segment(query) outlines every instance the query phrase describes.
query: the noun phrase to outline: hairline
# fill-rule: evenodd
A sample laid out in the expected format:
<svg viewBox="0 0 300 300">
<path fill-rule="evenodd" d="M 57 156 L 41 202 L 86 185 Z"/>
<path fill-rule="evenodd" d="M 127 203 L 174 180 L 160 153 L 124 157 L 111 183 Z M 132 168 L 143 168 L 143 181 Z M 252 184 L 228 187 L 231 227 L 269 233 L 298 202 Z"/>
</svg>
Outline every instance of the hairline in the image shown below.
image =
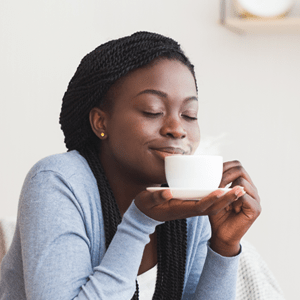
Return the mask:
<svg viewBox="0 0 300 300">
<path fill-rule="evenodd" d="M 127 73 L 119 78 L 114 82 L 112 84 L 109 88 L 108 90 L 96 106 L 97 107 L 107 112 L 108 113 L 112 113 L 114 102 L 111 98 L 109 94 L 114 92 L 114 89 L 116 89 L 128 75 L 138 69 L 147 69 L 152 67 L 159 63 L 160 61 L 164 60 L 177 61 L 188 68 L 192 75 L 195 81 L 196 89 L 197 89 L 196 79 L 195 75 L 187 64 L 186 65 L 183 61 L 176 57 L 169 57 L 163 54 L 155 58 L 148 63 L 139 67 L 135 68 L 131 70 Z"/>
</svg>

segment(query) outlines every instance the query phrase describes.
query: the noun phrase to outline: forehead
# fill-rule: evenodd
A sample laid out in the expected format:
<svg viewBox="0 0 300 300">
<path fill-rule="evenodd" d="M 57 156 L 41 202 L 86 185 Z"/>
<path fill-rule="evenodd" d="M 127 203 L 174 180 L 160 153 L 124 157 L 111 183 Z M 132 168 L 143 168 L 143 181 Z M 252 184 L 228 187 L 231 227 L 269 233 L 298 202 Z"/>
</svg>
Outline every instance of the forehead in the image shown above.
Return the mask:
<svg viewBox="0 0 300 300">
<path fill-rule="evenodd" d="M 132 99 L 143 90 L 154 89 L 165 93 L 170 97 L 181 98 L 183 99 L 187 97 L 197 96 L 195 80 L 191 72 L 188 67 L 178 60 L 160 59 L 144 67 L 136 69 L 118 80 L 110 89 L 107 94 L 110 102 L 111 101 L 115 102 L 122 98 L 122 101 Z"/>
</svg>

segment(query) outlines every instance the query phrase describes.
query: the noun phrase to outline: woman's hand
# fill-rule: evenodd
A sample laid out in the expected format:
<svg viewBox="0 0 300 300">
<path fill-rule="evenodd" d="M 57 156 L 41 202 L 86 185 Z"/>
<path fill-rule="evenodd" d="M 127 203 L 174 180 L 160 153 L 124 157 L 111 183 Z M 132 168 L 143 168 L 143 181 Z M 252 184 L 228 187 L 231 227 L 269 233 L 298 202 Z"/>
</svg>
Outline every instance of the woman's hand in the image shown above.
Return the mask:
<svg viewBox="0 0 300 300">
<path fill-rule="evenodd" d="M 261 210 L 260 201 L 257 190 L 249 176 L 240 163 L 236 161 L 224 163 L 223 170 L 223 175 L 220 188 L 224 188 L 231 183 L 231 190 L 225 194 L 222 190 L 217 190 L 206 197 L 202 198 L 201 201 L 195 200 L 184 200 L 174 199 L 170 190 L 157 191 L 155 192 L 144 191 L 137 195 L 135 199 L 135 204 L 143 213 L 152 218 L 159 221 L 166 221 L 204 215 L 208 215 L 210 219 L 212 230 L 212 236 L 210 242 L 211 249 L 224 256 L 232 256 L 238 254 L 240 247 L 240 240 L 255 220 L 259 215 Z"/>
<path fill-rule="evenodd" d="M 174 199 L 170 190 L 156 191 L 154 192 L 144 191 L 137 195 L 135 199 L 135 204 L 143 213 L 152 218 L 159 221 L 166 221 L 180 219 L 203 215 L 216 215 L 224 210 L 240 196 L 244 194 L 243 189 L 237 186 L 229 192 L 225 194 L 220 190 L 215 191 L 206 197 L 202 198 L 201 201 L 197 200 L 184 200 Z"/>
<path fill-rule="evenodd" d="M 246 193 L 241 197 L 222 210 L 221 210 L 215 214 L 209 214 L 212 230 L 211 244 L 210 245 L 213 250 L 225 256 L 232 256 L 238 254 L 240 247 L 240 240 L 259 215 L 261 211 L 260 200 L 257 190 L 248 174 L 238 161 L 224 162 L 223 169 L 223 176 L 219 187 L 223 188 L 231 183 L 230 187 L 243 186 Z"/>
</svg>

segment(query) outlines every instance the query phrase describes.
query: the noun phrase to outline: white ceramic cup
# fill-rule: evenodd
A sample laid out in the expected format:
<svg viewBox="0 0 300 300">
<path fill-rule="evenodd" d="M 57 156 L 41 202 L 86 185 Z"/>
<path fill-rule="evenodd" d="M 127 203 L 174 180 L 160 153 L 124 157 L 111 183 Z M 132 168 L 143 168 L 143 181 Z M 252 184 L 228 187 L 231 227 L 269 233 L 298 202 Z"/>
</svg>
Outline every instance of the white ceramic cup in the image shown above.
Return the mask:
<svg viewBox="0 0 300 300">
<path fill-rule="evenodd" d="M 210 155 L 173 155 L 165 157 L 165 172 L 167 181 L 170 188 L 177 188 L 200 189 L 210 190 L 218 188 L 222 178 L 223 170 L 223 160 L 222 156 Z"/>
</svg>

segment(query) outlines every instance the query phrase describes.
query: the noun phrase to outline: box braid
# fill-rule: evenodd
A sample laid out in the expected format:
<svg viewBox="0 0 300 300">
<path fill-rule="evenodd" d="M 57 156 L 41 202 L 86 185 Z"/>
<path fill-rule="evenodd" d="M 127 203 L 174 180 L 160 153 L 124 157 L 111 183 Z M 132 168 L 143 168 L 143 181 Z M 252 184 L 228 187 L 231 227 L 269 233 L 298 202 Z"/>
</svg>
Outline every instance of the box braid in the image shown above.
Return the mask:
<svg viewBox="0 0 300 300">
<path fill-rule="evenodd" d="M 89 121 L 89 113 L 92 108 L 97 106 L 101 107 L 107 104 L 105 96 L 110 87 L 120 78 L 133 70 L 144 66 L 156 59 L 166 59 L 179 60 L 188 67 L 194 77 L 197 89 L 194 67 L 185 55 L 177 42 L 171 39 L 155 33 L 143 32 L 137 32 L 130 36 L 110 41 L 98 47 L 83 58 L 70 82 L 64 95 L 60 117 L 60 122 L 65 138 L 66 147 L 70 150 L 77 150 L 87 161 L 97 181 L 101 202 L 104 220 L 106 248 L 108 248 L 122 218 L 112 191 L 100 162 L 98 151 L 100 141 L 92 131 Z M 166 222 L 156 227 L 158 243 L 157 249 L 158 267 L 155 291 L 153 299 L 157 300 L 170 299 L 174 300 L 181 299 L 183 290 L 186 258 L 187 228 L 186 219 Z M 136 281 L 136 291 L 132 299 L 138 299 L 138 285 Z"/>
</svg>

